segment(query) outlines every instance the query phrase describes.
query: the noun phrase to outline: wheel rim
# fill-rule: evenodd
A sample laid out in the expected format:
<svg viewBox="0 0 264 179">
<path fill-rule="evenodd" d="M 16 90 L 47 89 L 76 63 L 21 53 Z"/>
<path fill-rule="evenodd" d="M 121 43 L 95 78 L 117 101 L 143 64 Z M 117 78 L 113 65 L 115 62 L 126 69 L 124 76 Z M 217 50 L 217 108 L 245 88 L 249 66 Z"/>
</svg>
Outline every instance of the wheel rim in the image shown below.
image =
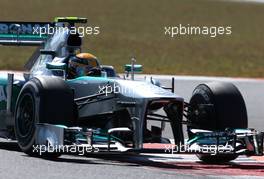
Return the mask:
<svg viewBox="0 0 264 179">
<path fill-rule="evenodd" d="M 211 102 L 207 101 L 200 95 L 196 95 L 195 97 L 191 99 L 190 104 L 192 107 L 190 111 L 190 112 L 192 115 L 188 117 L 190 118 L 189 120 L 194 124 L 196 128 L 202 128 L 202 126 L 207 125 L 213 122 L 213 121 L 210 119 L 214 117 L 212 112 L 207 110 L 203 111 L 202 112 L 199 108 L 199 105 L 202 104 L 206 105 L 208 104 L 212 104 Z M 214 125 L 212 124 L 209 126 L 214 127 Z"/>
<path fill-rule="evenodd" d="M 17 113 L 18 131 L 20 137 L 26 137 L 32 134 L 32 132 L 34 129 L 35 117 L 35 113 L 34 102 L 33 98 L 31 94 L 27 93 L 21 99 L 19 104 Z"/>
</svg>

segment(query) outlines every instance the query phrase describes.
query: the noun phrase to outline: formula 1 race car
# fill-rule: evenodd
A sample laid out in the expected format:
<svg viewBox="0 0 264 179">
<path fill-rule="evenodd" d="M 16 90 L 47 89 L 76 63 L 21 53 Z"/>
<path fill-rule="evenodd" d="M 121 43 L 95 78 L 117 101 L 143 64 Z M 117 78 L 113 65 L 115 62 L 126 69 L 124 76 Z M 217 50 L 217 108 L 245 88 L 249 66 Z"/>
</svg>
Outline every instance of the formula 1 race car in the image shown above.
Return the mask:
<svg viewBox="0 0 264 179">
<path fill-rule="evenodd" d="M 0 45 L 34 46 L 38 47 L 25 66 L 28 72 L 1 74 L 0 79 L 0 137 L 16 140 L 22 151 L 30 155 L 42 155 L 46 157 L 55 157 L 64 152 L 62 147 L 89 147 L 90 152 L 118 152 L 153 153 L 157 152 L 166 153 L 195 153 L 204 162 L 226 162 L 234 159 L 239 155 L 263 155 L 263 133 L 248 128 L 248 123 L 246 107 L 242 96 L 237 88 L 232 83 L 214 82 L 197 85 L 193 92 L 190 102 L 184 102 L 183 98 L 174 94 L 174 79 L 171 88 L 164 87 L 157 81 L 153 79 L 147 80 L 135 80 L 135 73 L 142 71 L 142 65 L 135 64 L 135 60 L 125 66 L 125 74 L 123 78 L 117 75 L 113 66 L 100 65 L 98 59 L 91 54 L 81 52 L 82 40 L 77 32 L 72 33 L 76 23 L 87 23 L 86 18 L 68 17 L 56 18 L 54 22 L 0 22 Z M 170 124 L 173 136 L 173 140 L 162 135 L 165 122 Z M 52 27 L 57 29 L 51 34 L 40 34 L 38 30 Z M 182 131 L 184 123 L 187 127 L 187 132 Z M 184 140 L 184 134 L 188 134 L 188 139 Z M 158 125 L 152 125 L 154 120 Z M 42 153 L 37 152 L 40 149 Z"/>
</svg>

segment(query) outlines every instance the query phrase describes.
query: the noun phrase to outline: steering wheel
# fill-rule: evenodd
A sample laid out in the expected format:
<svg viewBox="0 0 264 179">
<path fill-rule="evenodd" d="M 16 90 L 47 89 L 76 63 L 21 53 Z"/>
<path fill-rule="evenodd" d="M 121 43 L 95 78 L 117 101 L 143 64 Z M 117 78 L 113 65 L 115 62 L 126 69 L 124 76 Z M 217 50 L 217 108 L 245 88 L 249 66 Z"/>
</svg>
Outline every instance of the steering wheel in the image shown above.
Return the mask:
<svg viewBox="0 0 264 179">
<path fill-rule="evenodd" d="M 87 76 L 101 76 L 101 72 L 102 72 L 101 68 L 97 67 L 94 67 L 92 68 L 88 71 Z"/>
</svg>

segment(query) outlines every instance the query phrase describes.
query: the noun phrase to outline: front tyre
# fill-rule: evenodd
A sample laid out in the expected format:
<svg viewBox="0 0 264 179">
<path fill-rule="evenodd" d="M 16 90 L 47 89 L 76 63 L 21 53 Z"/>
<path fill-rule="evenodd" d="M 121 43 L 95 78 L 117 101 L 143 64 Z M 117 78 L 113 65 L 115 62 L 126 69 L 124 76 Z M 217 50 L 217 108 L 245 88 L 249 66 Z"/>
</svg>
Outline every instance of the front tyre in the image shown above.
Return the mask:
<svg viewBox="0 0 264 179">
<path fill-rule="evenodd" d="M 20 95 L 19 99 L 17 103 L 15 115 L 15 130 L 16 138 L 18 142 L 18 144 L 22 151 L 28 154 L 31 154 L 32 148 L 35 142 L 35 129 L 36 131 L 35 125 L 38 121 L 36 110 L 36 94 L 34 90 L 33 91 L 33 86 L 28 84 L 23 90 Z"/>
<path fill-rule="evenodd" d="M 248 126 L 247 112 L 244 100 L 241 94 L 238 89 L 234 85 L 230 83 L 218 82 L 210 82 L 212 83 L 201 84 L 196 87 L 193 92 L 190 102 L 191 110 L 191 115 L 188 117 L 192 125 L 187 127 L 191 129 L 193 125 L 193 128 L 208 130 L 217 131 L 222 131 L 228 128 L 232 129 L 241 128 L 247 128 Z M 228 154 L 215 155 L 205 154 L 197 155 L 199 159 L 207 163 L 218 163 L 227 162 L 236 159 L 238 155 Z M 212 107 L 207 107 L 201 108 L 201 106 L 206 106 L 208 105 Z M 189 132 L 189 137 L 191 137 L 190 134 Z"/>
<path fill-rule="evenodd" d="M 36 136 L 36 123 L 46 123 L 50 124 L 59 125 L 71 126 L 75 125 L 77 115 L 75 109 L 73 91 L 62 79 L 53 77 L 40 77 L 38 78 L 34 78 L 29 81 L 23 86 L 17 100 L 15 114 L 15 126 L 14 126 L 16 138 L 18 142 L 18 144 L 22 151 L 30 155 L 36 156 L 38 153 L 34 152 Z M 44 157 L 56 157 L 60 155 L 56 153 L 44 153 Z"/>
</svg>

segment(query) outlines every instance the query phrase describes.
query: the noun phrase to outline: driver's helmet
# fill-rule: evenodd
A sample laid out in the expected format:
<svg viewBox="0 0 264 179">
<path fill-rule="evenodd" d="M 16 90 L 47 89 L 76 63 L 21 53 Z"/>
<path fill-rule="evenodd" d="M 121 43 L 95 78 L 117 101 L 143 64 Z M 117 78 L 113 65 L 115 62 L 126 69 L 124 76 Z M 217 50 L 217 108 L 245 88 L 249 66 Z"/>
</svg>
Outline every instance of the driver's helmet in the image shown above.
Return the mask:
<svg viewBox="0 0 264 179">
<path fill-rule="evenodd" d="M 80 53 L 76 55 L 70 57 L 68 65 L 68 78 L 74 78 L 84 76 L 101 76 L 101 72 L 100 67 L 97 60 L 97 57 L 89 53 Z"/>
</svg>

